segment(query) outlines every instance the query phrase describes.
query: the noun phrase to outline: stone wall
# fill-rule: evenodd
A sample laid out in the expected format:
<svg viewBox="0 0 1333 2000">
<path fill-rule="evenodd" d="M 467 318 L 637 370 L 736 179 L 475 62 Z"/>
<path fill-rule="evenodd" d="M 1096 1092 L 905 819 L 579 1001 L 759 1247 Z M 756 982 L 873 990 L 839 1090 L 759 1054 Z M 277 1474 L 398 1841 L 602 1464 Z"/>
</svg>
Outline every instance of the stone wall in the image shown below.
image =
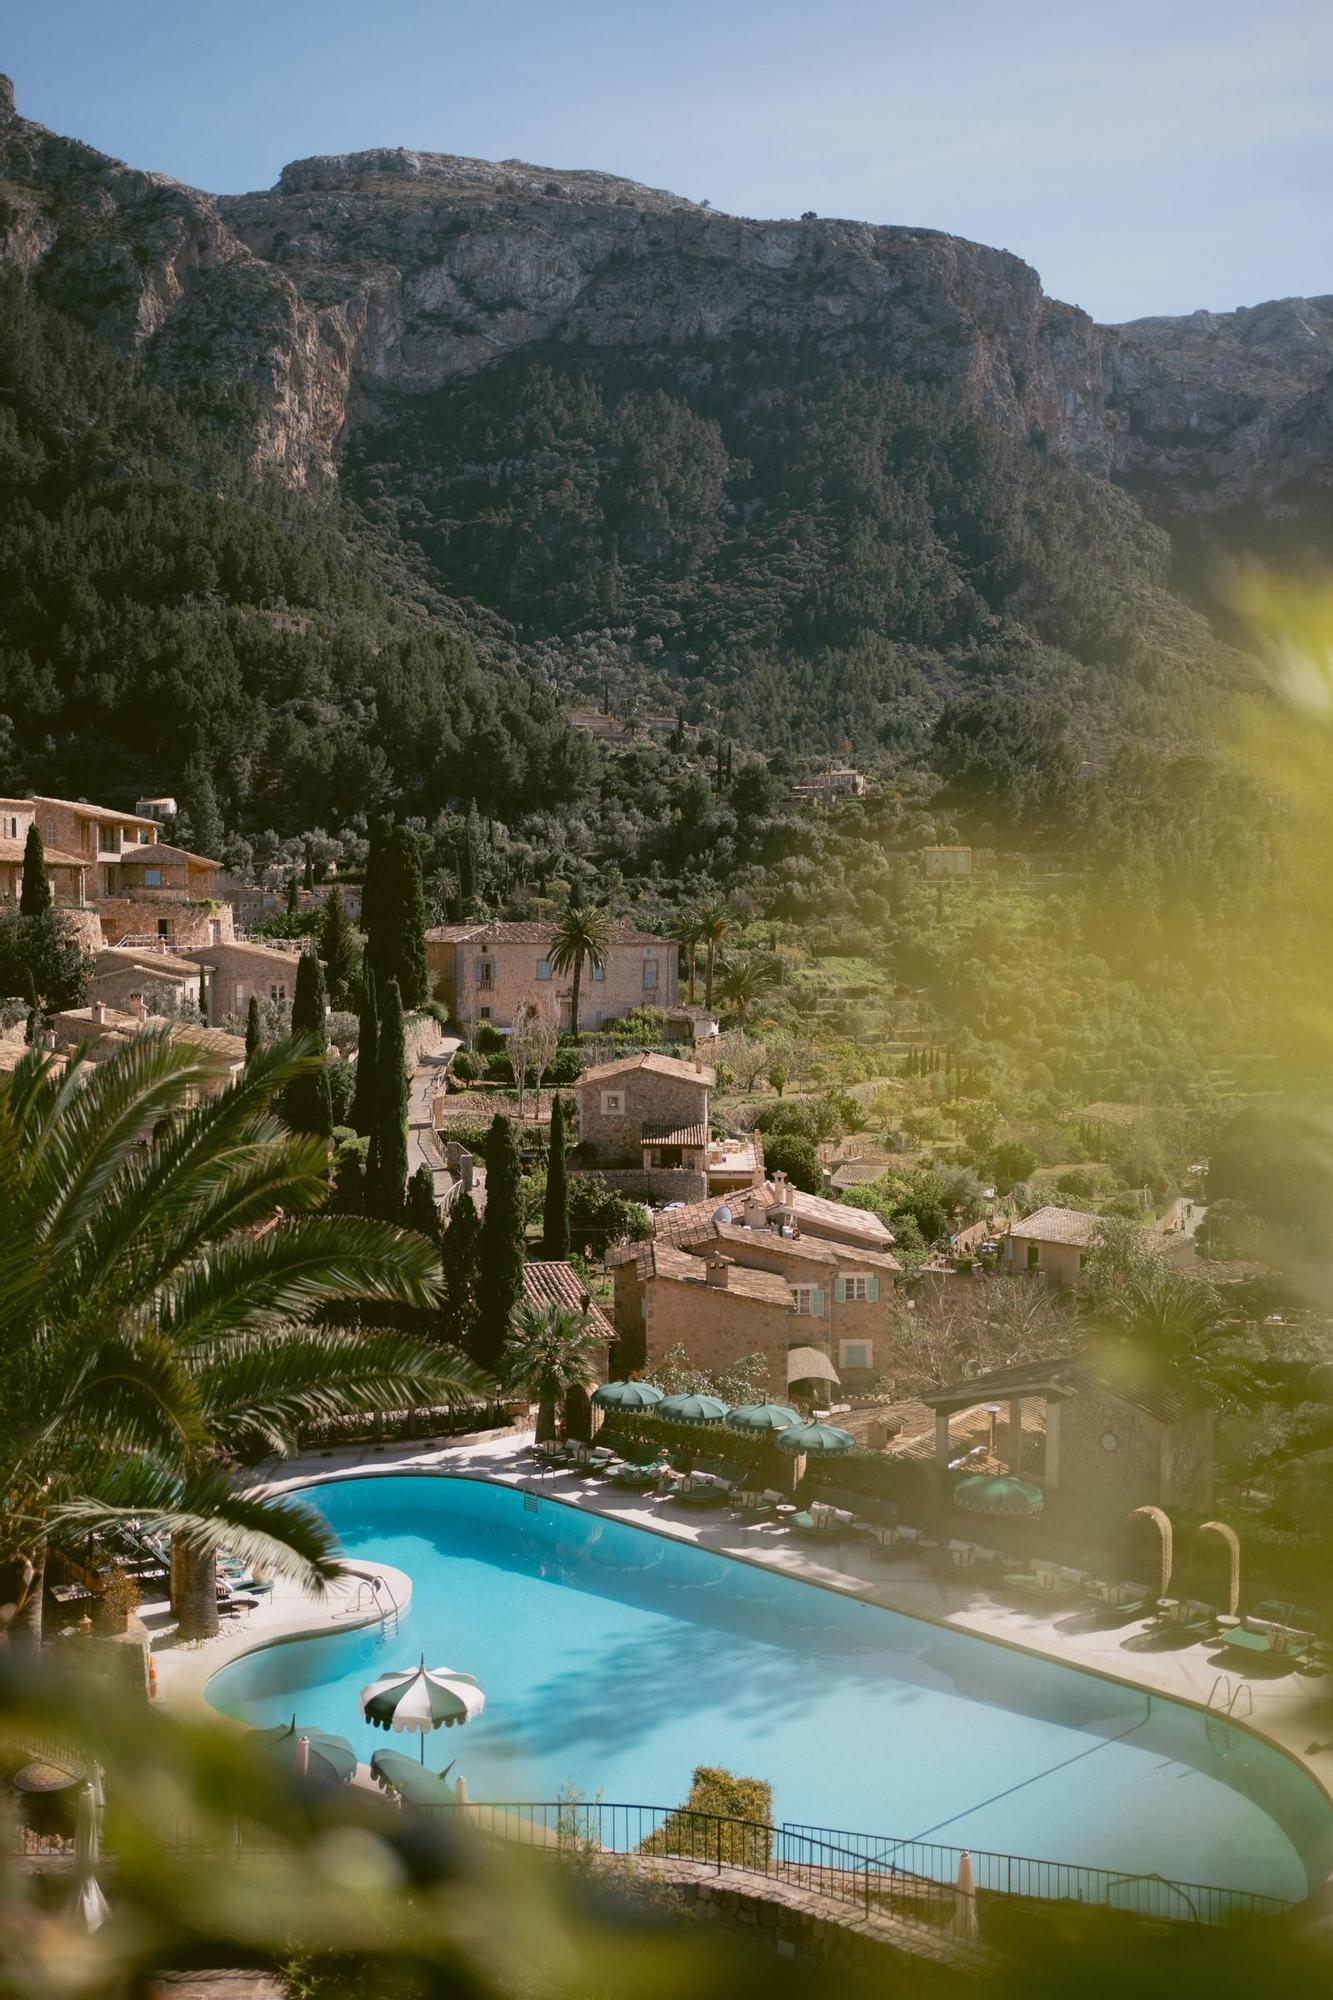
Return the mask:
<svg viewBox="0 0 1333 2000">
<path fill-rule="evenodd" d="M 234 936 L 233 911 L 224 903 L 166 900 L 138 900 L 127 897 L 97 897 L 95 907 L 100 920 L 101 933 L 94 948 L 100 949 L 103 943 L 114 946 L 125 936 L 159 938 L 170 948 L 178 951 L 203 948 L 216 943 L 229 943 Z"/>
<path fill-rule="evenodd" d="M 710 1089 L 704 1074 L 682 1063 L 680 1075 L 665 1074 L 643 1067 L 627 1067 L 618 1073 L 575 1083 L 574 1092 L 579 1114 L 579 1143 L 593 1148 L 598 1156 L 611 1160 L 638 1153 L 643 1125 L 708 1127 Z M 606 1108 L 608 1100 L 619 1100 L 619 1109 Z"/>
<path fill-rule="evenodd" d="M 649 1279 L 644 1286 L 644 1343 L 647 1366 L 656 1365 L 674 1348 L 683 1348 L 693 1366 L 722 1373 L 754 1353 L 763 1352 L 768 1360 L 768 1391 L 774 1400 L 784 1401 L 787 1394 L 787 1354 L 794 1322 L 791 1306 L 754 1297 L 731 1288 L 659 1276 Z"/>
<path fill-rule="evenodd" d="M 704 1173 L 689 1169 L 614 1169 L 598 1168 L 597 1172 L 607 1184 L 626 1197 L 652 1205 L 660 1205 L 672 1201 L 691 1202 L 705 1198 L 708 1192 L 707 1178 Z"/>
</svg>

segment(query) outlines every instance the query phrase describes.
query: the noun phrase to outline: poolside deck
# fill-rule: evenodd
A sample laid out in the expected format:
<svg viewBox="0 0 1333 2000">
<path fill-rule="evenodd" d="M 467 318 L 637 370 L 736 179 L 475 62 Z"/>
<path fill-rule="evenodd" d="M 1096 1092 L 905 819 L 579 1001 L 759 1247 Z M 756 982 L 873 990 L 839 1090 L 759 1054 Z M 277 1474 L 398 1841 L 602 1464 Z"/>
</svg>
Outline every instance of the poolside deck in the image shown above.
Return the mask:
<svg viewBox="0 0 1333 2000">
<path fill-rule="evenodd" d="M 956 1628 L 1205 1708 L 1223 1675 L 1222 1704 L 1239 1680 L 1247 1683 L 1253 1707 L 1235 1725 L 1251 1729 L 1298 1759 L 1333 1798 L 1333 1674 L 1256 1663 L 1241 1674 L 1216 1658 L 1216 1647 L 1206 1642 L 1186 1645 L 1152 1633 L 1143 1619 L 1113 1626 L 1083 1608 L 1005 1602 L 972 1573 L 943 1571 L 908 1557 L 883 1563 L 859 1540 L 813 1546 L 796 1540 L 774 1523 L 737 1520 L 622 1491 L 571 1472 L 538 1470 L 523 1456 L 531 1433 L 506 1432 L 430 1445 L 368 1447 L 315 1453 L 258 1468 L 267 1490 L 277 1492 L 322 1479 L 391 1472 L 453 1474 L 523 1487 L 558 1501 L 799 1577 L 925 1620 Z M 248 1619 L 207 1646 L 159 1656 L 162 1691 L 172 1701 L 199 1695 L 205 1679 L 228 1659 L 277 1639 L 350 1621 L 281 1586 Z"/>
</svg>

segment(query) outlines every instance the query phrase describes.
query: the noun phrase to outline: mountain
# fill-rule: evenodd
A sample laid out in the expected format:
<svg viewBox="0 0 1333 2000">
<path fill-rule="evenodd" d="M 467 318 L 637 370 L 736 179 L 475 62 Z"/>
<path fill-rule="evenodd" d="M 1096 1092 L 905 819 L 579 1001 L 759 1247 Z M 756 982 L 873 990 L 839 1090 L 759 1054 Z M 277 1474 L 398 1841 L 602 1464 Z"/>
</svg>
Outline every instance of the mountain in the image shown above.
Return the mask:
<svg viewBox="0 0 1333 2000">
<path fill-rule="evenodd" d="M 804 747 L 912 745 L 946 696 L 1000 690 L 1053 699 L 1082 716 L 1093 735 L 1177 727 L 1202 691 L 1244 671 L 1180 590 L 1180 547 L 1197 563 L 1201 538 L 1321 522 L 1333 463 L 1333 303 L 1314 300 L 1109 329 L 1047 296 L 1019 258 L 935 232 L 828 219 L 749 221 L 611 176 L 388 149 L 293 163 L 268 193 L 216 198 L 125 166 L 17 117 L 10 92 L 0 99 L 0 255 L 50 304 L 190 407 L 259 472 L 332 505 L 394 591 L 467 622 L 483 647 L 510 647 L 573 693 L 645 694 L 764 741 Z"/>
</svg>

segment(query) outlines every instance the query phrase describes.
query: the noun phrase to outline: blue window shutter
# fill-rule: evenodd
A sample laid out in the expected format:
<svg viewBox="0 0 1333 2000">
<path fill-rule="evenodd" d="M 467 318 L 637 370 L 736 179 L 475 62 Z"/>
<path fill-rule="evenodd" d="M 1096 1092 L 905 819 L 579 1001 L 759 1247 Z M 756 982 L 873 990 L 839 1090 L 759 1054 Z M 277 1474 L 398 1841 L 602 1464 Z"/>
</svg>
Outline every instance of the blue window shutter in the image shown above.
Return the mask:
<svg viewBox="0 0 1333 2000">
<path fill-rule="evenodd" d="M 823 1287 L 812 1287 L 811 1296 L 811 1315 L 815 1317 L 825 1317 L 826 1297 Z"/>
<path fill-rule="evenodd" d="M 877 1302 L 879 1297 L 879 1284 L 878 1277 L 872 1274 L 867 1279 L 867 1298 L 869 1302 Z"/>
<path fill-rule="evenodd" d="M 846 1286 L 845 1281 L 841 1276 L 835 1280 L 834 1289 L 834 1296 L 835 1302 L 842 1303 L 846 1301 Z"/>
</svg>

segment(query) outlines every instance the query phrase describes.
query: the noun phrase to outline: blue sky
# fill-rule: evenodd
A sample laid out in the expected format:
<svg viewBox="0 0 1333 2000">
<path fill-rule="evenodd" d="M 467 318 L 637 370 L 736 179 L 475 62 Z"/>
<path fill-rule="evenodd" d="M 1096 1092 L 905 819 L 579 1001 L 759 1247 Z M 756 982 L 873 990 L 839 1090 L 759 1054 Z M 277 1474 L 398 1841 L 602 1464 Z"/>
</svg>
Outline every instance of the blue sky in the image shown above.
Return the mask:
<svg viewBox="0 0 1333 2000">
<path fill-rule="evenodd" d="M 748 215 L 835 214 L 940 228 L 1015 251 L 1039 269 L 1049 291 L 1107 320 L 1255 303 L 1275 295 L 1333 293 L 1333 0 L 1122 0 L 1114 8 L 1093 0 L 710 0 L 275 0 L 31 0 L 11 9 L 0 51 L 24 114 L 133 162 L 222 193 L 267 186 L 289 159 L 387 144 L 616 172 Z"/>
</svg>

